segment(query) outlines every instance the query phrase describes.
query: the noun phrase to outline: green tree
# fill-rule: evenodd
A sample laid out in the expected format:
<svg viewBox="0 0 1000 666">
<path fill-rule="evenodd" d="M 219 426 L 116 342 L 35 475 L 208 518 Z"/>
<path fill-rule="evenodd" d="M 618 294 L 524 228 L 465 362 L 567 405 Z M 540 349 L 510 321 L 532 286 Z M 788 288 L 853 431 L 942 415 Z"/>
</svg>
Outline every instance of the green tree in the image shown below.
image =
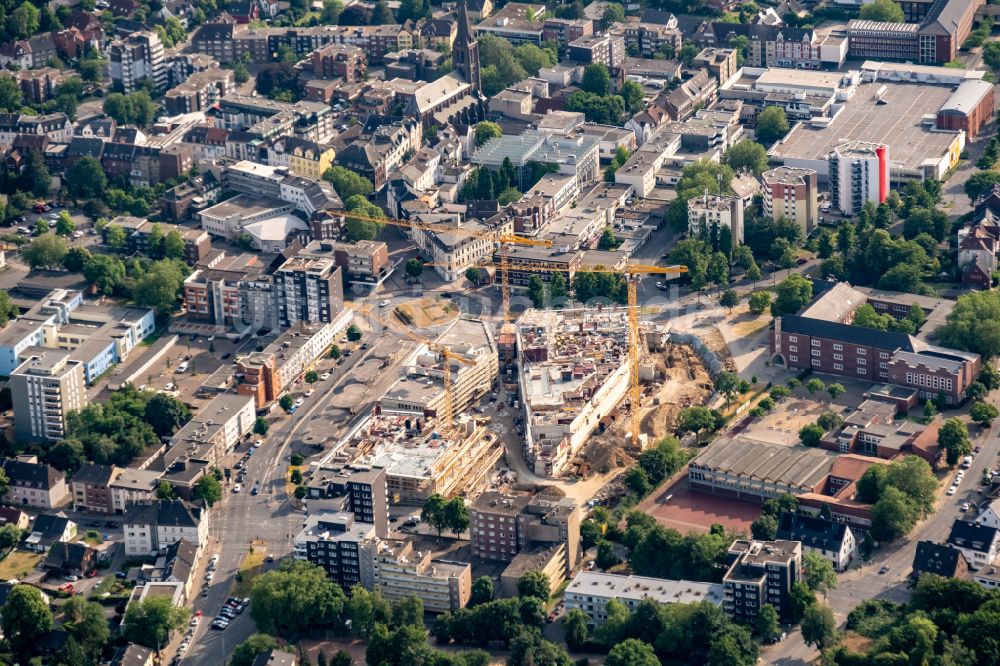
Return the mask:
<svg viewBox="0 0 1000 666">
<path fill-rule="evenodd" d="M 72 597 L 63 607 L 65 622 L 64 628 L 68 630 L 73 640 L 78 643 L 88 658 L 93 659 L 99 656 L 101 651 L 110 638 L 110 631 L 104 609 L 100 604 L 93 602 L 87 602 L 81 597 Z"/>
<path fill-rule="evenodd" d="M 502 137 L 503 132 L 500 126 L 495 123 L 487 121 L 481 121 L 475 125 L 475 142 L 477 146 L 483 145 L 492 139 Z"/>
<path fill-rule="evenodd" d="M 622 5 L 618 3 L 609 3 L 605 9 L 600 24 L 601 30 L 606 30 L 613 23 L 624 23 L 626 20 L 624 9 Z"/>
<path fill-rule="evenodd" d="M 0 109 L 6 112 L 12 112 L 20 110 L 22 102 L 22 96 L 20 88 L 11 76 L 4 76 L 0 78 Z"/>
<path fill-rule="evenodd" d="M 169 259 L 179 260 L 184 258 L 185 250 L 185 244 L 183 239 L 177 230 L 170 230 L 163 239 L 163 254 L 164 258 Z"/>
<path fill-rule="evenodd" d="M 177 499 L 177 494 L 175 488 L 170 482 L 161 480 L 158 485 L 156 492 L 157 499 L 164 500 L 170 500 Z"/>
<path fill-rule="evenodd" d="M 286 411 L 290 411 L 294 403 L 294 399 L 289 394 L 285 394 L 280 397 L 279 402 L 279 406 Z"/>
<path fill-rule="evenodd" d="M 470 520 L 470 515 L 464 500 L 460 497 L 456 497 L 447 501 L 443 510 L 443 516 L 449 530 L 453 532 L 457 538 L 468 528 Z"/>
<path fill-rule="evenodd" d="M 335 166 L 330 168 L 323 174 L 323 178 L 331 183 L 340 198 L 345 202 L 353 196 L 358 195 L 364 196 L 372 192 L 374 188 L 372 182 L 357 173 L 340 166 Z"/>
<path fill-rule="evenodd" d="M 544 307 L 545 299 L 545 286 L 541 279 L 538 275 L 532 275 L 529 280 L 528 289 L 528 296 L 532 303 L 533 307 L 538 308 Z"/>
<path fill-rule="evenodd" d="M 3 606 L 0 618 L 0 626 L 8 643 L 16 654 L 25 655 L 31 653 L 36 642 L 48 633 L 52 627 L 52 615 L 40 591 L 31 585 L 18 584 L 11 589 Z"/>
<path fill-rule="evenodd" d="M 183 607 L 174 606 L 170 597 L 154 596 L 141 601 L 129 604 L 124 617 L 125 635 L 127 640 L 155 650 L 158 652 L 168 644 L 172 632 L 184 626 L 188 619 L 189 611 Z"/>
<path fill-rule="evenodd" d="M 82 268 L 84 278 L 101 293 L 110 296 L 120 286 L 124 283 L 126 277 L 124 265 L 121 260 L 114 256 L 101 254 L 96 254 L 86 258 Z"/>
<path fill-rule="evenodd" d="M 620 560 L 614 549 L 613 545 L 609 540 L 602 539 L 597 542 L 597 555 L 595 561 L 596 566 L 602 569 L 606 570 L 617 565 Z"/>
<path fill-rule="evenodd" d="M 166 394 L 156 393 L 147 402 L 144 411 L 144 418 L 158 435 L 162 437 L 172 434 L 191 418 L 191 412 L 184 403 Z"/>
<path fill-rule="evenodd" d="M 623 481 L 626 487 L 639 498 L 645 497 L 653 489 L 647 474 L 641 467 L 636 466 L 629 469 L 623 477 Z"/>
<path fill-rule="evenodd" d="M 12 548 L 18 544 L 25 537 L 25 531 L 13 523 L 9 523 L 0 527 L 0 549 L 5 550 Z"/>
<path fill-rule="evenodd" d="M 265 634 L 257 633 L 252 635 L 235 648 L 229 666 L 252 666 L 257 656 L 270 650 L 279 648 L 279 644 L 277 640 L 271 636 Z"/>
<path fill-rule="evenodd" d="M 356 325 L 352 324 L 348 328 L 346 332 L 346 336 L 349 341 L 354 342 L 359 341 L 362 337 L 362 331 Z"/>
<path fill-rule="evenodd" d="M 340 586 L 329 578 L 323 568 L 307 562 L 283 561 L 279 568 L 262 574 L 255 580 L 252 588 L 250 613 L 259 630 L 293 640 L 309 629 L 327 627 L 339 622 L 345 601 L 345 596 Z"/>
<path fill-rule="evenodd" d="M 742 140 L 730 148 L 725 154 L 725 162 L 734 172 L 749 171 L 758 176 L 768 169 L 768 161 L 767 150 L 760 144 L 751 140 Z"/>
<path fill-rule="evenodd" d="M 444 529 L 448 527 L 447 520 L 445 516 L 445 509 L 447 502 L 442 495 L 434 493 L 424 503 L 421 509 L 421 520 L 435 528 L 440 536 Z"/>
<path fill-rule="evenodd" d="M 971 445 L 968 435 L 968 429 L 962 420 L 957 417 L 953 417 L 945 420 L 939 431 L 937 441 L 939 446 L 945 450 L 947 465 L 954 465 L 963 457 L 971 453 Z"/>
<path fill-rule="evenodd" d="M 132 295 L 138 305 L 155 308 L 161 315 L 171 313 L 177 305 L 180 290 L 189 270 L 184 264 L 171 260 L 161 260 L 153 263 L 136 281 Z"/>
<path fill-rule="evenodd" d="M 18 183 L 18 188 L 39 197 L 43 197 L 49 194 L 51 178 L 41 152 L 37 150 L 28 150 L 25 156 L 25 162 Z"/>
<path fill-rule="evenodd" d="M 652 647 L 648 644 L 636 639 L 627 639 L 612 648 L 604 662 L 605 666 L 659 666 L 660 662 Z"/>
<path fill-rule="evenodd" d="M 550 299 L 555 305 L 567 298 L 568 292 L 565 278 L 561 272 L 552 273 L 549 287 Z"/>
<path fill-rule="evenodd" d="M 493 600 L 494 592 L 494 587 L 492 579 L 488 576 L 480 576 L 473 581 L 468 604 L 470 607 L 489 602 Z"/>
<path fill-rule="evenodd" d="M 392 628 L 398 628 L 406 626 L 417 627 L 422 630 L 424 625 L 423 621 L 424 613 L 423 601 L 415 593 L 398 600 L 392 607 Z"/>
<path fill-rule="evenodd" d="M 1000 171 L 992 170 L 985 170 L 973 173 L 966 181 L 964 186 L 964 190 L 969 199 L 974 202 L 979 196 L 993 185 L 1000 182 Z"/>
<path fill-rule="evenodd" d="M 67 172 L 67 185 L 72 196 L 81 198 L 101 197 L 107 187 L 107 178 L 102 166 L 96 158 L 85 156 L 73 164 Z"/>
<path fill-rule="evenodd" d="M 904 15 L 901 7 L 891 0 L 873 0 L 873 2 L 862 6 L 860 12 L 861 19 L 879 22 L 900 23 L 904 22 Z"/>
<path fill-rule="evenodd" d="M 608 95 L 611 85 L 611 78 L 608 68 L 602 63 L 592 63 L 585 68 L 581 88 L 586 92 L 600 96 Z"/>
<path fill-rule="evenodd" d="M 50 231 L 50 227 L 47 220 L 43 218 L 39 218 L 36 222 L 34 229 L 34 235 L 38 236 L 42 236 L 46 234 Z"/>
<path fill-rule="evenodd" d="M 531 570 L 522 575 L 519 579 L 517 585 L 518 593 L 520 597 L 535 597 L 547 602 L 551 593 L 550 582 L 547 576 L 541 570 Z"/>
<path fill-rule="evenodd" d="M 87 249 L 80 247 L 69 247 L 66 255 L 63 260 L 62 265 L 67 271 L 75 273 L 81 273 L 85 263 L 92 255 Z"/>
<path fill-rule="evenodd" d="M 880 497 L 872 509 L 872 532 L 876 539 L 883 542 L 891 542 L 909 533 L 915 524 L 918 517 L 918 512 L 911 499 L 901 491 L 893 487 L 888 486 L 882 489 Z"/>
<path fill-rule="evenodd" d="M 994 405 L 984 402 L 977 402 L 971 406 L 969 412 L 970 416 L 974 422 L 978 423 L 981 427 L 988 427 L 992 422 L 1000 413 Z"/>
<path fill-rule="evenodd" d="M 315 383 L 319 380 L 319 376 L 317 372 L 312 370 L 305 372 L 304 378 L 306 382 L 311 384 Z"/>
<path fill-rule="evenodd" d="M 755 133 L 757 139 L 765 146 L 769 146 L 786 135 L 789 130 L 789 125 L 786 114 L 783 108 L 775 106 L 768 106 L 758 115 Z"/>
<path fill-rule="evenodd" d="M 196 482 L 192 492 L 192 498 L 197 501 L 204 501 L 208 506 L 212 506 L 222 498 L 222 488 L 220 482 L 211 475 L 204 475 Z"/>
<path fill-rule="evenodd" d="M 257 417 L 255 420 L 253 430 L 254 434 L 262 436 L 266 436 L 269 430 L 270 425 L 266 418 L 262 417 Z"/>
<path fill-rule="evenodd" d="M 785 614 L 785 619 L 793 624 L 800 623 L 807 609 L 816 603 L 815 593 L 813 593 L 803 581 L 798 581 L 792 585 L 790 592 L 788 608 Z"/>
<path fill-rule="evenodd" d="M 25 262 L 33 268 L 42 268 L 53 269 L 61 266 L 68 251 L 66 243 L 62 238 L 52 235 L 41 235 L 22 249 L 22 256 Z"/>
<path fill-rule="evenodd" d="M 412 258 L 405 263 L 405 270 L 408 275 L 415 278 L 419 278 L 422 274 L 424 270 L 423 263 L 418 259 Z"/>
<path fill-rule="evenodd" d="M 820 380 L 815 378 L 810 380 L 806 384 L 806 389 L 811 396 L 825 389 L 825 384 Z"/>
<path fill-rule="evenodd" d="M 817 424 L 807 424 L 800 429 L 799 434 L 799 438 L 803 445 L 814 447 L 818 446 L 822 437 L 825 433 L 824 429 Z"/>
<path fill-rule="evenodd" d="M 754 539 L 769 541 L 776 539 L 778 527 L 778 522 L 775 516 L 767 514 L 763 514 L 753 521 L 751 525 L 751 533 Z"/>
<path fill-rule="evenodd" d="M 754 633 L 760 638 L 765 641 L 773 639 L 779 635 L 781 631 L 779 620 L 779 616 L 773 605 L 769 604 L 764 604 L 758 612 L 754 625 Z"/>
<path fill-rule="evenodd" d="M 346 208 L 349 213 L 354 213 L 354 215 L 348 215 L 346 220 L 347 240 L 352 243 L 361 240 L 373 240 L 381 230 L 382 226 L 377 220 L 384 218 L 384 213 L 381 208 L 371 203 L 361 195 L 356 194 L 348 198 L 345 203 Z"/>
<path fill-rule="evenodd" d="M 622 84 L 619 93 L 623 100 L 626 110 L 630 113 L 636 113 L 642 110 L 643 102 L 643 92 L 641 86 L 634 81 L 628 80 Z"/>
<path fill-rule="evenodd" d="M 75 230 L 75 224 L 68 212 L 64 210 L 60 212 L 59 216 L 57 220 L 55 229 L 57 234 L 61 236 L 71 236 Z"/>
<path fill-rule="evenodd" d="M 568 611 L 563 625 L 565 640 L 569 649 L 576 652 L 584 650 L 588 643 L 589 639 L 589 630 L 588 626 L 589 618 L 579 609 L 575 608 Z"/>
<path fill-rule="evenodd" d="M 808 644 L 814 646 L 819 650 L 823 650 L 835 643 L 837 639 L 836 624 L 832 609 L 828 606 L 816 603 L 806 609 L 801 622 L 802 639 Z"/>
<path fill-rule="evenodd" d="M 771 296 L 769 292 L 763 291 L 753 291 L 749 298 L 749 310 L 755 314 L 760 314 L 770 307 L 771 303 Z"/>
<path fill-rule="evenodd" d="M 715 419 L 710 410 L 704 407 L 699 406 L 685 407 L 678 413 L 677 430 L 682 433 L 687 432 L 691 432 L 698 436 L 701 432 L 715 429 Z"/>
<path fill-rule="evenodd" d="M 832 383 L 826 387 L 826 390 L 830 396 L 831 400 L 835 400 L 846 392 L 845 388 L 842 384 L 838 383 Z"/>
<path fill-rule="evenodd" d="M 988 41 L 983 47 L 982 54 L 983 60 L 989 67 L 995 71 L 1000 69 L 1000 44 L 994 41 Z"/>
<path fill-rule="evenodd" d="M 812 283 L 797 273 L 786 278 L 777 288 L 777 296 L 771 307 L 772 313 L 776 316 L 787 314 L 794 314 L 806 306 L 812 300 Z"/>
<path fill-rule="evenodd" d="M 802 565 L 804 579 L 808 587 L 814 592 L 825 595 L 831 590 L 837 588 L 837 575 L 830 561 L 815 552 L 808 552 L 803 555 Z"/>
<path fill-rule="evenodd" d="M 740 299 L 736 291 L 731 289 L 728 289 L 723 292 L 719 299 L 720 305 L 728 308 L 730 313 L 735 306 L 738 305 Z"/>
</svg>

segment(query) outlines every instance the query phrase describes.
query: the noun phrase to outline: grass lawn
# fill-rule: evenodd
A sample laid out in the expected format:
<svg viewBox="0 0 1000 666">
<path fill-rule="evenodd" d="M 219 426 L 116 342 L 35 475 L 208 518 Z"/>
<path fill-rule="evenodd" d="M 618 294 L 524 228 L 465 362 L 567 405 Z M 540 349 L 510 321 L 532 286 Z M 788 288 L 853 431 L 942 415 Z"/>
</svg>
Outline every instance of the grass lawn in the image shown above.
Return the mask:
<svg viewBox="0 0 1000 666">
<path fill-rule="evenodd" d="M 13 551 L 5 558 L 0 563 L 0 580 L 20 579 L 25 577 L 43 560 L 43 555 L 26 551 Z"/>
<path fill-rule="evenodd" d="M 294 492 L 297 485 L 291 482 L 291 476 L 293 471 L 296 470 L 302 472 L 304 466 L 294 466 L 290 465 L 288 469 L 284 490 L 285 490 L 286 495 L 290 497 L 294 495 Z"/>
<path fill-rule="evenodd" d="M 267 552 L 267 546 L 266 542 L 258 542 L 254 544 L 254 551 L 246 554 L 240 566 L 239 573 L 239 578 L 236 583 L 231 594 L 232 596 L 241 597 L 249 597 L 254 579 L 263 572 L 264 564 Z"/>
</svg>

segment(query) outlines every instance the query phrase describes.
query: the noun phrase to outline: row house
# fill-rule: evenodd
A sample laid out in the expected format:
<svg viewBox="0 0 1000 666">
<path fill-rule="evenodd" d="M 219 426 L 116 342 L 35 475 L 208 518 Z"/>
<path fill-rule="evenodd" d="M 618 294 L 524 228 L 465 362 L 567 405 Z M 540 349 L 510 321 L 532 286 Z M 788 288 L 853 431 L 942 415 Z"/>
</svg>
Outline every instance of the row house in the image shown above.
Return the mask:
<svg viewBox="0 0 1000 666">
<path fill-rule="evenodd" d="M 26 40 L 16 40 L 0 45 L 0 66 L 10 69 L 28 69 L 39 68 L 47 66 L 51 60 L 58 57 L 57 47 L 49 32 Z"/>
<path fill-rule="evenodd" d="M 45 136 L 48 140 L 53 142 L 68 143 L 73 137 L 74 127 L 73 123 L 67 115 L 62 113 L 56 113 L 44 115 L 32 115 L 13 113 L 0 113 L 0 143 L 13 143 L 15 137 L 22 135 Z"/>
<path fill-rule="evenodd" d="M 703 34 L 701 40 L 704 46 L 729 46 L 736 37 L 745 37 L 748 43 L 743 66 L 754 67 L 778 67 L 802 69 L 820 69 L 822 65 L 820 54 L 820 41 L 813 28 L 797 28 L 759 24 L 735 24 L 719 22 L 713 22 Z"/>
</svg>

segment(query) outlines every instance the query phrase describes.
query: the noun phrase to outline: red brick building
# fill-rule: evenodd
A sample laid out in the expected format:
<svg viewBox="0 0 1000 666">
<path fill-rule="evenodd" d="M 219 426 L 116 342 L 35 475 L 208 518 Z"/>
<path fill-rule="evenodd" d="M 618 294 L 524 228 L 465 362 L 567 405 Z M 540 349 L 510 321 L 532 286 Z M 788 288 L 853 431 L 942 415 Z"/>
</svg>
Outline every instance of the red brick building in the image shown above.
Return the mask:
<svg viewBox="0 0 1000 666">
<path fill-rule="evenodd" d="M 978 136 L 982 129 L 993 117 L 995 105 L 994 85 L 984 80 L 968 80 L 961 83 L 937 113 L 937 128 L 943 130 L 964 130 L 970 140 Z"/>
</svg>

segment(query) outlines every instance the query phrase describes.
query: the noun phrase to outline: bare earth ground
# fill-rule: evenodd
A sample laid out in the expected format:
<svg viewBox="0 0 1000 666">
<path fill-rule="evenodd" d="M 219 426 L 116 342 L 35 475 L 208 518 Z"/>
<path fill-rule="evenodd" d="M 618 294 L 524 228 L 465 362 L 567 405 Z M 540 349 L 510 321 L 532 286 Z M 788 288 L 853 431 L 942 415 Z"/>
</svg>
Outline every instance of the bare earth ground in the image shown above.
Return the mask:
<svg viewBox="0 0 1000 666">
<path fill-rule="evenodd" d="M 404 323 L 417 328 L 426 328 L 440 325 L 454 319 L 457 315 L 456 308 L 448 301 L 438 298 L 421 298 L 396 307 L 394 313 L 398 319 Z"/>
</svg>

